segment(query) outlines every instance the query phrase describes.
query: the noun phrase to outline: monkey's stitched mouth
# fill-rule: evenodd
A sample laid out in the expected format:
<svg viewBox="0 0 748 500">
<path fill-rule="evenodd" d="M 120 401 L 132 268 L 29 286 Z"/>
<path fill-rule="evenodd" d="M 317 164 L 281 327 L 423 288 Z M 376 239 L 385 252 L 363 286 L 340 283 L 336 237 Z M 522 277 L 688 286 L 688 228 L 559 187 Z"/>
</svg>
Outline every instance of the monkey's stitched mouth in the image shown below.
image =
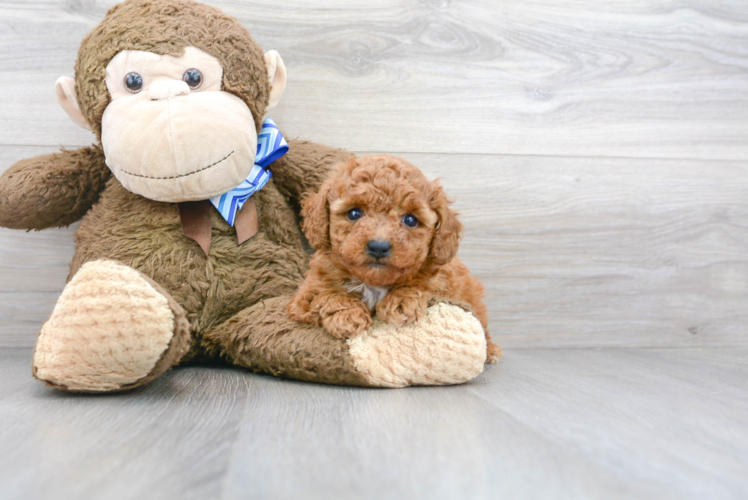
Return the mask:
<svg viewBox="0 0 748 500">
<path fill-rule="evenodd" d="M 215 166 L 227 159 L 236 152 L 232 150 L 230 153 L 220 160 L 212 164 L 189 173 L 178 175 L 177 176 L 163 177 L 148 176 L 140 174 L 131 173 L 123 169 L 120 169 L 122 172 L 132 176 L 150 179 L 159 180 L 169 180 L 189 176 L 197 173 L 202 172 Z"/>
</svg>

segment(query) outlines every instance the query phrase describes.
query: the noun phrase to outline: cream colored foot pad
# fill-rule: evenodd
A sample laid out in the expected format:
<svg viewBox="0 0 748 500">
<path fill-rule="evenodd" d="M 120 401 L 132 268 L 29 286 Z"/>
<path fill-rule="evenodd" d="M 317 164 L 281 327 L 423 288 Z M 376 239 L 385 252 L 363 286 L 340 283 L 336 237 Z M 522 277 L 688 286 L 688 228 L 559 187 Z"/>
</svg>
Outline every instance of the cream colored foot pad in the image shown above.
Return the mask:
<svg viewBox="0 0 748 500">
<path fill-rule="evenodd" d="M 482 373 L 486 357 L 486 339 L 480 323 L 474 315 L 457 306 L 444 303 L 439 303 L 429 308 L 424 318 L 410 325 L 397 328 L 377 320 L 367 334 L 348 340 L 349 352 L 356 368 L 375 385 L 385 387 L 402 387 L 410 385 L 444 385 L 464 383 Z"/>
<path fill-rule="evenodd" d="M 112 261 L 98 260 L 83 265 L 63 291 L 50 318 L 43 326 L 37 341 L 34 357 L 35 376 L 40 379 L 72 390 L 91 391 L 103 391 L 115 389 L 133 383 L 149 374 L 168 347 L 174 332 L 174 315 L 165 297 L 134 269 Z"/>
</svg>

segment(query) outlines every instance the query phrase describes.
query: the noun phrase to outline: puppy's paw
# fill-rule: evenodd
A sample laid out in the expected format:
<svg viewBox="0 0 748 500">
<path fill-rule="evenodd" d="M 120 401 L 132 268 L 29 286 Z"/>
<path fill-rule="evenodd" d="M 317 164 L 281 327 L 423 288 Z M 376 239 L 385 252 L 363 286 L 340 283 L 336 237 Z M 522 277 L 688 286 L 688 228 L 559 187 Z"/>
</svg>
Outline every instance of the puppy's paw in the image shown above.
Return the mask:
<svg viewBox="0 0 748 500">
<path fill-rule="evenodd" d="M 358 336 L 364 334 L 370 327 L 372 323 L 372 319 L 368 310 L 360 307 L 352 307 L 340 310 L 331 315 L 326 316 L 322 318 L 322 326 L 333 336 L 337 338 L 346 339 Z"/>
<path fill-rule="evenodd" d="M 415 295 L 398 294 L 396 291 L 384 297 L 377 306 L 377 315 L 386 323 L 396 326 L 403 326 L 413 322 L 421 318 L 425 315 L 428 303 L 427 301 Z"/>
<path fill-rule="evenodd" d="M 311 312 L 310 301 L 301 294 L 296 294 L 289 302 L 287 308 L 288 315 L 291 320 L 308 323 L 314 323 L 319 319 Z"/>
<path fill-rule="evenodd" d="M 499 359 L 503 357 L 502 350 L 500 346 L 489 341 L 488 340 L 487 347 L 487 355 L 486 364 L 494 364 L 498 363 Z"/>
</svg>

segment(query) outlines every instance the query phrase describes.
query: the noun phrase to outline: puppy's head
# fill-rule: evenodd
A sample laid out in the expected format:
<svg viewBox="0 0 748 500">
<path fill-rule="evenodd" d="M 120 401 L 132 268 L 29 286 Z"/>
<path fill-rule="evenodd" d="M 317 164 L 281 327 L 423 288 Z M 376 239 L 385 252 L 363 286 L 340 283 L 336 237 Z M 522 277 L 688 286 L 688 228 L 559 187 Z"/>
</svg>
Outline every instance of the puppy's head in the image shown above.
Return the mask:
<svg viewBox="0 0 748 500">
<path fill-rule="evenodd" d="M 383 155 L 361 157 L 339 165 L 317 193 L 306 200 L 303 211 L 305 234 L 314 248 L 330 250 L 336 263 L 361 281 L 372 285 L 387 286 L 412 276 L 425 267 L 443 265 L 456 255 L 462 226 L 449 206 L 449 201 L 438 182 L 429 182 L 421 171 L 406 161 L 396 157 Z"/>
</svg>

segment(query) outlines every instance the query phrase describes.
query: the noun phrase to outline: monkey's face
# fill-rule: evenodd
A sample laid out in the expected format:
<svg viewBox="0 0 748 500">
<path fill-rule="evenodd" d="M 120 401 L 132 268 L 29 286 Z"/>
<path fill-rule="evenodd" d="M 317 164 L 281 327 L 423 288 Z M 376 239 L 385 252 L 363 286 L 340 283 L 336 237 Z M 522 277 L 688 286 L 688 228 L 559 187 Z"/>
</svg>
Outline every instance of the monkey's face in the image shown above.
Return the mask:
<svg viewBox="0 0 748 500">
<path fill-rule="evenodd" d="M 187 47 L 179 57 L 132 50 L 122 51 L 113 58 L 106 68 L 106 85 L 112 100 L 103 113 L 101 139 L 108 166 L 126 189 L 152 200 L 167 202 L 202 200 L 223 194 L 239 185 L 249 175 L 254 163 L 257 141 L 254 117 L 246 104 L 240 98 L 221 90 L 223 71 L 221 64 L 216 58 L 194 47 Z"/>
</svg>

